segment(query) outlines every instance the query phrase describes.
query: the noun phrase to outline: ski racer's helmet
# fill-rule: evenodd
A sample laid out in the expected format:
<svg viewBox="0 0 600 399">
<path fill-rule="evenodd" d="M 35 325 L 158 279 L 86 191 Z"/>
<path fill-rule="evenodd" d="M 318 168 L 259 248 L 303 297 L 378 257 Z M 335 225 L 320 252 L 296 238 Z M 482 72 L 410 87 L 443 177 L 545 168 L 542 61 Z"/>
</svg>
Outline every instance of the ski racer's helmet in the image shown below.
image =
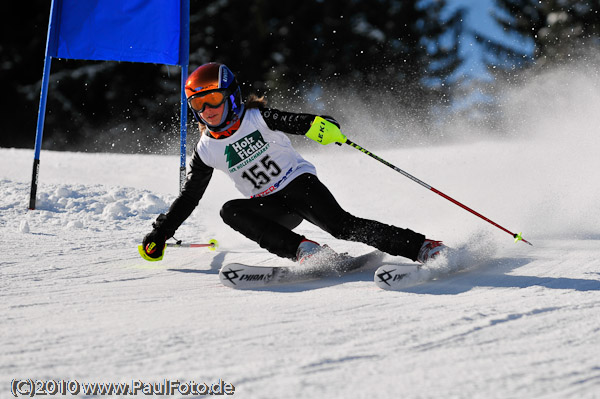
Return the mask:
<svg viewBox="0 0 600 399">
<path fill-rule="evenodd" d="M 241 97 L 241 90 L 234 75 L 228 67 L 219 63 L 208 63 L 199 67 L 190 74 L 185 85 L 185 91 L 189 107 L 197 120 L 207 126 L 213 131 L 221 131 L 227 128 L 234 123 L 239 120 L 243 112 L 243 105 Z M 202 119 L 200 114 L 206 106 L 213 107 L 217 107 L 224 103 L 225 105 L 223 116 L 219 124 L 215 125 L 211 125 Z"/>
</svg>

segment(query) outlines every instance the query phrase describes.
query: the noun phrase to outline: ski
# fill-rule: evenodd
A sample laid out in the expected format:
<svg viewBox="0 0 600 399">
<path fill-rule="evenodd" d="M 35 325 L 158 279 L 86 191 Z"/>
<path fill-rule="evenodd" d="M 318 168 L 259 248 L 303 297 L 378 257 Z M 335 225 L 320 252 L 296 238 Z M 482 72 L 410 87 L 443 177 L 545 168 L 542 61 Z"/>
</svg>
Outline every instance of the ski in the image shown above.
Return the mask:
<svg viewBox="0 0 600 399">
<path fill-rule="evenodd" d="M 363 255 L 355 257 L 345 257 L 341 260 L 335 260 L 328 264 L 323 264 L 316 266 L 304 268 L 301 266 L 256 266 L 239 263 L 231 263 L 223 266 L 219 272 L 219 278 L 223 285 L 236 289 L 245 289 L 258 288 L 306 281 L 329 277 L 339 277 L 345 274 L 351 273 L 377 264 L 383 258 L 385 254 L 379 251 L 374 251 Z"/>
<path fill-rule="evenodd" d="M 476 269 L 490 260 L 490 254 L 488 254 L 486 248 L 470 248 L 464 247 L 456 249 L 449 249 L 438 257 L 424 264 L 384 264 L 377 269 L 374 274 L 374 282 L 380 288 L 386 290 L 399 290 L 451 276 L 466 270 Z"/>
<path fill-rule="evenodd" d="M 386 290 L 398 290 L 412 286 L 426 281 L 429 279 L 428 274 L 423 273 L 423 270 L 418 265 L 385 265 L 379 267 L 374 274 L 374 283 L 380 288 Z"/>
</svg>

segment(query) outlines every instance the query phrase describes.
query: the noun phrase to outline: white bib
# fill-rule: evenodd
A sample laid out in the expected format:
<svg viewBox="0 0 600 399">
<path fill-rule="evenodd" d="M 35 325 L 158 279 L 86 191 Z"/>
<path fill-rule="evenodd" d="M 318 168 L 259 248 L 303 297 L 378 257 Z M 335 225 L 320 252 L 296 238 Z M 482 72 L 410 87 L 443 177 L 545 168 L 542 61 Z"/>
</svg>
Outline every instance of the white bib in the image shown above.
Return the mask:
<svg viewBox="0 0 600 399">
<path fill-rule="evenodd" d="M 210 167 L 223 171 L 232 179 L 237 189 L 244 195 L 248 197 L 258 197 L 271 194 L 283 188 L 298 175 L 305 173 L 316 174 L 316 169 L 311 163 L 307 161 L 293 148 L 289 139 L 283 132 L 271 130 L 266 124 L 258 109 L 248 109 L 245 114 L 239 129 L 231 136 L 224 139 L 215 139 L 203 134 L 197 146 L 198 154 L 203 162 Z"/>
</svg>

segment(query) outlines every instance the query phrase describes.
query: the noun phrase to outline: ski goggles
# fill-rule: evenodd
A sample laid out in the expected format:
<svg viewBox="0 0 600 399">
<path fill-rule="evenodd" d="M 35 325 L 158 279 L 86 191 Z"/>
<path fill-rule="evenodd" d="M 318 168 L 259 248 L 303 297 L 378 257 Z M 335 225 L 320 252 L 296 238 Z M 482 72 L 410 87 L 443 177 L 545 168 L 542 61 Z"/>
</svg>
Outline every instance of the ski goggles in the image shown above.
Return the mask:
<svg viewBox="0 0 600 399">
<path fill-rule="evenodd" d="M 191 108 L 195 111 L 200 113 L 203 112 L 207 105 L 208 106 L 214 108 L 219 106 L 224 103 L 227 97 L 227 93 L 220 91 L 214 91 L 206 94 L 198 94 L 193 96 L 188 99 L 188 103 Z"/>
</svg>

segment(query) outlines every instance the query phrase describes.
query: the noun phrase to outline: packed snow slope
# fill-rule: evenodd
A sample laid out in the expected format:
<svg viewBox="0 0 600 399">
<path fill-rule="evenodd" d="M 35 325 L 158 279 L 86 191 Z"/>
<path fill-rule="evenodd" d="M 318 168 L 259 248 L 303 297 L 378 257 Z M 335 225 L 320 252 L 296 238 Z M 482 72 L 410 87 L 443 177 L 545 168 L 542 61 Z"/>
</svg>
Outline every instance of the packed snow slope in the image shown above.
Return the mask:
<svg viewBox="0 0 600 399">
<path fill-rule="evenodd" d="M 350 147 L 307 145 L 300 152 L 317 166 L 319 175 L 346 209 L 354 214 L 413 229 L 457 248 L 476 248 L 477 261 L 458 272 L 439 275 L 439 279 L 397 292 L 379 290 L 373 283 L 373 269 L 338 278 L 254 291 L 231 290 L 218 283 L 218 268 L 229 262 L 287 265 L 224 225 L 217 214 L 222 203 L 239 195 L 224 175 L 216 172 L 202 203 L 175 235 L 185 242 L 205 242 L 213 238 L 221 243 L 216 253 L 201 249 L 168 248 L 163 262 L 147 262 L 138 257 L 137 246 L 159 212 L 165 212 L 177 193 L 178 160 L 176 156 L 99 154 L 42 152 L 37 210 L 27 211 L 33 150 L 0 149 L 0 241 L 4 254 L 0 261 L 0 397 L 9 397 L 12 379 L 75 380 L 82 382 L 159 382 L 165 379 L 213 383 L 221 379 L 234 385 L 238 398 L 538 398 L 591 398 L 600 396 L 600 199 L 598 141 L 600 90 L 583 79 L 571 81 L 571 91 L 586 100 L 572 105 L 570 97 L 548 99 L 556 92 L 541 81 L 522 97 L 515 98 L 506 112 L 514 117 L 512 135 L 496 140 L 475 140 L 452 145 L 373 148 L 375 153 L 511 230 L 519 232 L 535 245 L 516 244 L 503 232 Z M 335 249 L 357 255 L 370 251 L 367 245 L 336 240 L 305 222 L 298 231 Z M 383 262 L 411 265 L 407 259 L 388 256 Z M 540 115 L 533 100 L 546 100 L 545 114 Z"/>
</svg>

